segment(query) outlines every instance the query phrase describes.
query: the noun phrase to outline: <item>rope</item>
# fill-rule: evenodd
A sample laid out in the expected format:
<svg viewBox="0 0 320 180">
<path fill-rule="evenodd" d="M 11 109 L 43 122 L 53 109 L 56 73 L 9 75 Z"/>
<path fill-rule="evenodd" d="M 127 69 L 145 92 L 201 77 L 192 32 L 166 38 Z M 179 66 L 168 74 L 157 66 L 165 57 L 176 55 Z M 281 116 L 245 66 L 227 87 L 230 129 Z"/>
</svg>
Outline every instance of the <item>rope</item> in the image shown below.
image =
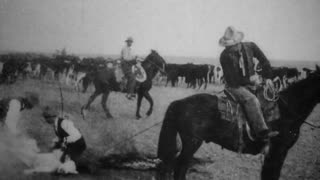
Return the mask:
<svg viewBox="0 0 320 180">
<path fill-rule="evenodd" d="M 156 123 L 149 127 L 144 129 L 141 131 L 140 131 L 129 137 L 120 142 L 114 144 L 108 148 L 107 148 L 106 152 L 108 152 L 112 150 L 122 144 L 123 144 L 128 141 L 145 132 L 158 125 L 162 123 L 162 121 L 161 121 L 157 123 Z"/>
<path fill-rule="evenodd" d="M 279 98 L 279 93 L 275 88 L 273 85 L 265 84 L 263 88 L 264 88 L 263 92 L 264 98 L 268 101 L 270 101 L 274 102 L 278 100 Z"/>
<path fill-rule="evenodd" d="M 318 128 L 316 129 L 320 128 L 320 125 L 317 126 L 309 122 L 305 121 L 304 122 L 304 123 L 314 128 Z"/>
<path fill-rule="evenodd" d="M 61 116 L 63 116 L 64 110 L 64 105 L 63 100 L 64 102 L 63 95 L 60 81 L 58 81 L 60 94 L 61 102 Z"/>
</svg>

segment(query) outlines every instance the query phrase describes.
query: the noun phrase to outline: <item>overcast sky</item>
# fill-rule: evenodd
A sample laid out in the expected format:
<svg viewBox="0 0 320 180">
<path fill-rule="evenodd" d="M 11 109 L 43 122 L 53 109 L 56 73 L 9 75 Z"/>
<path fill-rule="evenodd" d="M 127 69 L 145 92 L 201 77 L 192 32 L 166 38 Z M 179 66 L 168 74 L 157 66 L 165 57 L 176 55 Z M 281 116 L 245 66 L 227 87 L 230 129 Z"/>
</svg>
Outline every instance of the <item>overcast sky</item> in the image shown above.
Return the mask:
<svg viewBox="0 0 320 180">
<path fill-rule="evenodd" d="M 49 52 L 66 47 L 68 52 L 81 53 L 118 54 L 127 36 L 132 36 L 135 40 L 134 45 L 135 51 L 139 54 L 147 54 L 150 49 L 157 49 L 161 55 L 191 56 L 218 57 L 223 48 L 218 45 L 218 40 L 223 34 L 227 26 L 231 25 L 245 33 L 245 41 L 255 41 L 269 58 L 276 59 L 301 60 L 320 60 L 320 0 L 235 0 L 231 1 L 225 0 L 0 0 L 0 50 L 37 51 Z"/>
</svg>

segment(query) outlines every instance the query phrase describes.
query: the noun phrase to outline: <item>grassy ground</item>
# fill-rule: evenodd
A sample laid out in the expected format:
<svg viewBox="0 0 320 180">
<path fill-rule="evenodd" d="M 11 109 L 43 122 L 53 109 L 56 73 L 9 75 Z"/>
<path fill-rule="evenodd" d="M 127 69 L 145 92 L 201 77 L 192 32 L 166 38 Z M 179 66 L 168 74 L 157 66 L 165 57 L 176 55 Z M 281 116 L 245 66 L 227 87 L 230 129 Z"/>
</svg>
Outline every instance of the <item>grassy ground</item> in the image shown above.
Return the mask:
<svg viewBox="0 0 320 180">
<path fill-rule="evenodd" d="M 174 100 L 182 98 L 195 93 L 205 92 L 196 90 L 182 88 L 160 87 L 153 87 L 151 94 L 155 100 L 154 112 L 150 117 L 139 120 L 135 120 L 135 114 L 136 102 L 127 100 L 123 94 L 119 93 L 111 93 L 108 103 L 111 112 L 115 118 L 106 120 L 100 104 L 100 97 L 93 103 L 90 111 L 87 116 L 86 120 L 81 119 L 80 108 L 87 100 L 90 95 L 91 91 L 84 94 L 79 94 L 75 92 L 69 87 L 63 85 L 64 107 L 65 111 L 71 114 L 76 125 L 81 131 L 85 138 L 89 147 L 86 156 L 99 157 L 114 153 L 130 153 L 134 152 L 145 155 L 152 156 L 156 156 L 158 139 L 161 123 L 148 131 L 128 141 L 123 140 L 142 130 L 162 121 L 165 112 L 168 105 Z M 231 179 L 259 179 L 259 176 L 261 163 L 258 156 L 246 156 L 240 157 L 235 153 L 221 149 L 221 147 L 212 143 L 202 145 L 195 156 L 205 161 L 206 163 L 197 164 L 190 169 L 188 176 L 189 179 L 220 179 L 224 180 Z M 302 179 L 320 179 L 320 130 L 313 129 L 307 125 L 303 125 L 300 137 L 297 143 L 290 151 L 282 171 L 281 179 L 295 180 Z M 101 179 L 152 179 L 155 172 L 148 172 L 124 170 L 103 170 L 94 175 L 83 175 L 63 177 L 59 177 L 45 174 L 24 176 L 21 172 L 26 166 L 8 153 L 0 151 L 0 179 Z M 58 108 L 60 107 L 60 98 L 58 84 L 54 82 L 31 80 L 19 81 L 15 84 L 8 86 L 0 86 L 0 97 L 13 96 L 21 95 L 25 91 L 34 91 L 39 93 L 41 97 L 41 106 L 47 105 Z M 41 108 L 38 107 L 30 111 L 24 112 L 22 120 L 18 125 L 22 132 L 37 140 L 39 148 L 43 151 L 48 151 L 51 141 L 54 135 L 52 127 L 45 123 L 41 117 Z M 307 120 L 319 125 L 320 107 L 317 107 Z M 210 86 L 206 92 L 210 92 L 219 91 L 222 87 Z M 148 109 L 147 102 L 144 100 L 141 111 L 143 115 Z M 119 142 L 123 142 L 121 145 L 113 146 Z"/>
</svg>

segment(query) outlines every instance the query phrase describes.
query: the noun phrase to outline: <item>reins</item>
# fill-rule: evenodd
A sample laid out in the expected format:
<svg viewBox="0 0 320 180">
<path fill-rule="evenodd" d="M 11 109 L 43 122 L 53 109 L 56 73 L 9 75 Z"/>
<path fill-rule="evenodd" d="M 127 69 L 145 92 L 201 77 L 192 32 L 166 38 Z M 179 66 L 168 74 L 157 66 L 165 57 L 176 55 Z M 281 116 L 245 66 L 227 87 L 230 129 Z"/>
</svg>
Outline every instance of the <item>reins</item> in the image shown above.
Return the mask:
<svg viewBox="0 0 320 180">
<path fill-rule="evenodd" d="M 317 126 L 306 121 L 304 121 L 304 123 L 314 128 L 318 128 L 316 129 L 320 128 L 320 125 Z"/>
</svg>

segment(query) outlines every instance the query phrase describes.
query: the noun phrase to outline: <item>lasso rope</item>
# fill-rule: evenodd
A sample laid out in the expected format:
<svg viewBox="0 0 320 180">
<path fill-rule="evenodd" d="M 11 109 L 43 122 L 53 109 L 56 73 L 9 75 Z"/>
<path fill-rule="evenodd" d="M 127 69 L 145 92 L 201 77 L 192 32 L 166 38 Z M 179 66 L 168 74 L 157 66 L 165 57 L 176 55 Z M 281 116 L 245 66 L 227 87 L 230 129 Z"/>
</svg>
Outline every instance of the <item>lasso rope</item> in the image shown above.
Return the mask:
<svg viewBox="0 0 320 180">
<path fill-rule="evenodd" d="M 59 81 L 59 87 L 61 102 L 61 116 L 63 116 L 64 110 L 64 105 L 63 100 L 64 102 L 63 95 L 61 85 L 60 79 Z"/>
<path fill-rule="evenodd" d="M 269 84 L 265 84 L 263 88 L 264 89 L 263 92 L 264 97 L 267 101 L 271 101 L 274 102 L 278 100 L 279 98 L 279 92 L 274 86 Z"/>
<path fill-rule="evenodd" d="M 110 146 L 111 147 L 107 148 L 106 152 L 111 152 L 109 151 L 113 150 L 120 145 L 124 144 L 125 143 L 139 135 L 142 134 L 147 131 L 156 126 L 160 125 L 163 121 L 159 121 L 161 122 L 158 122 L 149 127 L 142 130 L 123 140 Z"/>
</svg>

